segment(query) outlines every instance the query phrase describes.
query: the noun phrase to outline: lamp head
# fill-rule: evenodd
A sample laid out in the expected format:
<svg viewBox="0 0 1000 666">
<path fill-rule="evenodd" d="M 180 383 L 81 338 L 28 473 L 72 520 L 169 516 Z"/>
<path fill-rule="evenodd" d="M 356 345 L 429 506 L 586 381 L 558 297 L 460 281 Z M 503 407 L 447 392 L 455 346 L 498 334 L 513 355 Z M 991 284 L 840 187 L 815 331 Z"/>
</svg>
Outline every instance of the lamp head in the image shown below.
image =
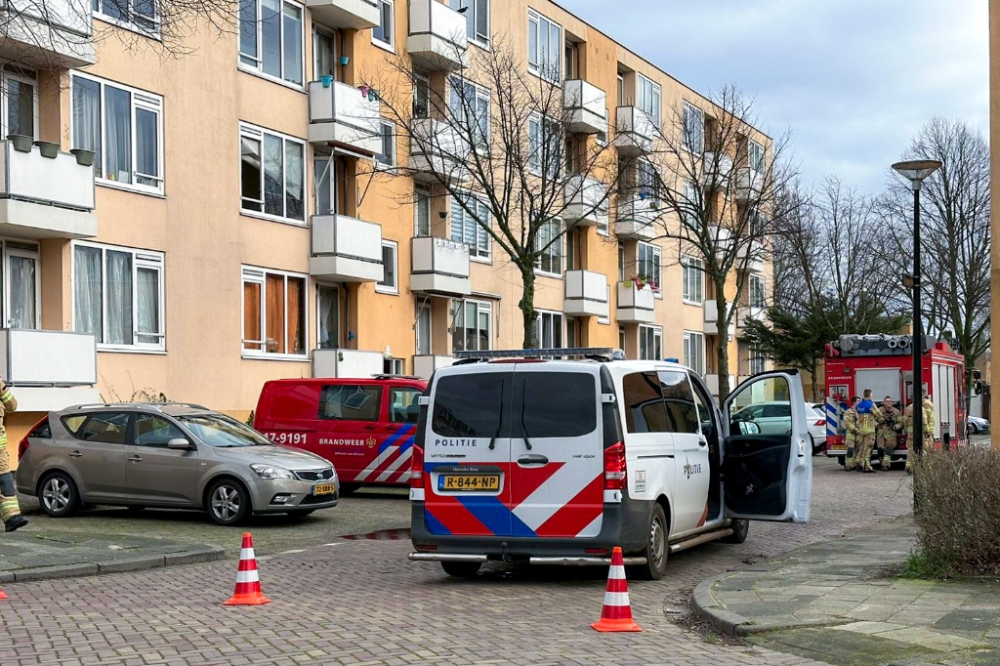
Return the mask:
<svg viewBox="0 0 1000 666">
<path fill-rule="evenodd" d="M 935 160 L 912 160 L 895 163 L 891 166 L 894 170 L 906 178 L 911 181 L 914 190 L 920 190 L 921 182 L 942 166 L 942 162 Z"/>
</svg>

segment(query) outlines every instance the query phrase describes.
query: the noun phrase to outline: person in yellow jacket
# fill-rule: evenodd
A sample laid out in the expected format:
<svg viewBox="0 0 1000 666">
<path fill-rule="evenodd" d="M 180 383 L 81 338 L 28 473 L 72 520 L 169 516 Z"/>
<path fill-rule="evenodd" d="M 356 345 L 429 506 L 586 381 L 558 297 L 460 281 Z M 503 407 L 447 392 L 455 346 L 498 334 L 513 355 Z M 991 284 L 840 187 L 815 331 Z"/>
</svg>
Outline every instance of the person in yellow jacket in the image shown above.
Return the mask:
<svg viewBox="0 0 1000 666">
<path fill-rule="evenodd" d="M 872 389 L 864 389 L 863 398 L 854 408 L 857 415 L 856 420 L 856 447 L 855 466 L 865 473 L 875 473 L 871 465 L 871 458 L 875 443 L 875 436 L 878 423 L 882 418 L 881 412 L 877 406 L 872 400 Z"/>
<path fill-rule="evenodd" d="M 854 396 L 851 400 L 851 406 L 843 413 L 841 421 L 845 432 L 845 443 L 847 447 L 845 458 L 845 471 L 853 471 L 856 467 L 856 436 L 857 418 L 856 407 L 861 401 L 860 397 Z"/>
<path fill-rule="evenodd" d="M 903 425 L 903 418 L 901 412 L 895 407 L 891 396 L 886 396 L 880 409 L 882 416 L 878 427 L 876 443 L 882 454 L 882 469 L 887 470 L 891 468 L 892 455 L 897 445 L 897 436 Z"/>
<path fill-rule="evenodd" d="M 21 515 L 13 477 L 10 466 L 9 455 L 7 448 L 7 436 L 3 421 L 6 414 L 17 410 L 17 402 L 12 393 L 0 377 L 0 518 L 4 522 L 5 532 L 11 532 L 26 525 L 29 521 Z"/>
<path fill-rule="evenodd" d="M 935 421 L 934 406 L 924 389 L 922 402 L 923 416 L 922 422 L 923 448 L 928 450 L 934 446 L 934 437 Z M 914 434 L 913 405 L 912 403 L 904 410 L 904 419 L 906 423 L 907 437 L 907 457 L 905 469 L 908 473 L 912 473 L 912 467 L 915 456 L 914 451 Z"/>
</svg>

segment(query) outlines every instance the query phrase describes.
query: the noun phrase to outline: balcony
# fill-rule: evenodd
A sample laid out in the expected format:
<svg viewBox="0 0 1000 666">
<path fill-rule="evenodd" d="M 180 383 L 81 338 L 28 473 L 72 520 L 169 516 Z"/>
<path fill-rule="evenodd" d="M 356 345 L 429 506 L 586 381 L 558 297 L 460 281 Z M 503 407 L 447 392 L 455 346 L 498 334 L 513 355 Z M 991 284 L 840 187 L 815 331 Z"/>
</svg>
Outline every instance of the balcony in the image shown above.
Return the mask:
<svg viewBox="0 0 1000 666">
<path fill-rule="evenodd" d="M 732 174 L 733 166 L 733 160 L 728 155 L 710 152 L 706 152 L 703 156 L 702 166 L 700 177 L 702 186 L 711 190 L 725 189 Z"/>
<path fill-rule="evenodd" d="M 450 183 L 460 183 L 468 177 L 468 171 L 465 165 L 465 158 L 469 152 L 468 144 L 459 130 L 446 122 L 425 118 L 414 119 L 410 147 L 409 168 L 415 181 L 433 184 L 443 181 Z"/>
<path fill-rule="evenodd" d="M 766 313 L 766 308 L 755 306 L 742 306 L 737 309 L 736 318 L 736 324 L 737 330 L 741 332 L 747 325 L 749 321 L 759 321 L 766 322 L 767 318 Z"/>
<path fill-rule="evenodd" d="M 762 272 L 764 268 L 765 249 L 763 244 L 757 240 L 747 241 L 745 239 L 737 249 L 736 255 L 737 261 L 736 267 L 740 269 L 755 272 Z"/>
<path fill-rule="evenodd" d="M 92 41 L 93 25 L 91 4 L 89 0 L 47 0 L 40 2 L 33 0 L 0 0 L 0 21 L 3 25 L 4 36 L 0 43 L 0 59 L 11 60 L 27 66 L 43 69 L 72 69 L 94 64 L 96 60 L 95 48 Z"/>
<path fill-rule="evenodd" d="M 654 223 L 660 216 L 662 212 L 656 199 L 642 194 L 624 195 L 619 198 L 615 228 L 616 235 L 622 238 L 649 240 L 655 238 L 658 232 Z"/>
<path fill-rule="evenodd" d="M 1 329 L 0 334 L 0 374 L 15 390 L 20 412 L 60 410 L 71 405 L 101 401 L 99 391 L 92 386 L 97 382 L 96 342 L 94 336 L 72 332 L 43 330 Z"/>
<path fill-rule="evenodd" d="M 738 169 L 737 176 L 736 197 L 737 203 L 742 204 L 752 203 L 761 197 L 764 182 L 763 173 L 745 166 Z"/>
<path fill-rule="evenodd" d="M 337 349 L 318 349 L 313 351 L 312 368 L 312 376 L 318 378 L 350 378 L 355 379 L 368 378 L 384 372 L 384 352 Z"/>
<path fill-rule="evenodd" d="M 382 239 L 381 226 L 342 215 L 313 216 L 311 221 L 312 251 L 309 263 L 311 276 L 317 279 L 350 283 L 377 282 L 384 279 L 384 268 L 382 262 Z"/>
<path fill-rule="evenodd" d="M 409 32 L 406 49 L 411 56 L 415 65 L 431 71 L 450 71 L 467 67 L 468 26 L 466 17 L 442 3 L 434 0 L 410 0 L 409 19 Z"/>
<path fill-rule="evenodd" d="M 653 292 L 647 285 L 640 290 L 633 281 L 618 282 L 617 289 L 617 303 L 616 318 L 619 323 L 653 323 L 655 319 L 654 306 L 656 300 Z"/>
<path fill-rule="evenodd" d="M 597 134 L 607 132 L 608 126 L 606 93 L 599 88 L 583 80 L 569 80 L 564 82 L 564 108 L 567 113 L 567 119 L 566 126 L 569 131 L 586 134 Z"/>
<path fill-rule="evenodd" d="M 709 374 L 705 376 L 706 383 L 713 396 L 719 396 L 720 390 L 720 374 Z M 733 375 L 729 375 L 729 387 L 731 392 L 736 386 L 736 377 Z"/>
<path fill-rule="evenodd" d="M 653 122 L 644 111 L 636 107 L 617 107 L 617 122 L 615 144 L 620 154 L 636 156 L 651 153 L 657 130 Z"/>
<path fill-rule="evenodd" d="M 312 12 L 313 19 L 332 28 L 362 30 L 374 27 L 380 24 L 380 11 L 376 0 L 307 0 L 306 5 Z"/>
<path fill-rule="evenodd" d="M 584 270 L 572 270 L 565 273 L 565 292 L 564 313 L 569 316 L 593 316 L 606 318 L 610 315 L 609 300 L 610 291 L 607 276 L 603 274 Z"/>
<path fill-rule="evenodd" d="M 604 184 L 595 178 L 580 176 L 576 176 L 567 180 L 564 191 L 565 205 L 562 217 L 569 224 L 574 224 L 578 226 L 606 226 L 608 222 L 608 203 L 607 190 Z"/>
<path fill-rule="evenodd" d="M 709 299 L 704 302 L 704 334 L 716 336 L 719 335 L 719 315 L 717 303 L 714 299 Z M 728 330 L 728 335 L 731 336 L 735 334 L 735 322 L 731 321 Z"/>
<path fill-rule="evenodd" d="M 94 167 L 78 164 L 74 155 L 60 152 L 54 159 L 42 156 L 37 146 L 32 145 L 29 152 L 16 151 L 11 141 L 0 141 L 0 234 L 28 238 L 84 238 L 97 236 L 97 217 L 93 212 L 95 205 Z"/>
<path fill-rule="evenodd" d="M 311 143 L 324 145 L 332 144 L 364 156 L 370 156 L 381 152 L 381 139 L 379 131 L 380 110 L 378 101 L 365 97 L 359 89 L 334 80 L 327 86 L 321 80 L 308 83 L 309 101 L 309 119 L 308 138 Z"/>
<path fill-rule="evenodd" d="M 469 251 L 468 246 L 437 237 L 416 237 L 411 239 L 411 270 L 410 289 L 414 292 L 452 296 L 468 296 L 471 292 Z"/>
<path fill-rule="evenodd" d="M 413 356 L 414 371 L 414 375 L 421 378 L 429 380 L 436 370 L 453 365 L 455 359 L 451 356 L 419 355 Z"/>
</svg>

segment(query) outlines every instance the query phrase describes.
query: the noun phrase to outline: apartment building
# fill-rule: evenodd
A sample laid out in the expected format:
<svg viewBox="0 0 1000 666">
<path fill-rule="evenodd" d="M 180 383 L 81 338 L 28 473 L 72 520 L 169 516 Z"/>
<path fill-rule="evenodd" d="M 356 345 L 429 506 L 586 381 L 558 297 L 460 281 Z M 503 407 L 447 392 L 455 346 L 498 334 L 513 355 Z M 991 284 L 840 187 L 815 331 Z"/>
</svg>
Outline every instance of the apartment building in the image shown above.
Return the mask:
<svg viewBox="0 0 1000 666">
<path fill-rule="evenodd" d="M 187 39 L 183 56 L 165 57 L 140 43 L 156 36 L 156 17 L 136 12 L 130 24 L 98 0 L 91 16 L 54 12 L 66 20 L 40 39 L 39 24 L 24 16 L 1 47 L 4 134 L 21 136 L 0 143 L 0 232 L 3 289 L 0 370 L 15 385 L 23 410 L 8 421 L 12 447 L 42 411 L 80 402 L 158 397 L 203 404 L 242 418 L 253 408 L 264 381 L 281 377 L 360 376 L 384 372 L 424 375 L 451 361 L 454 350 L 519 348 L 522 337 L 518 272 L 478 226 L 420 175 L 421 159 L 382 112 L 378 95 L 360 85 L 365 72 L 388 70 L 403 57 L 442 86 L 464 58 L 482 57 L 501 33 L 540 76 L 557 70 L 582 141 L 611 141 L 618 150 L 641 150 L 653 124 L 666 123 L 677 108 L 704 128 L 716 113 L 707 99 L 583 21 L 548 0 L 261 0 L 244 4 L 239 29 L 230 35 L 203 27 Z M 574 229 L 543 258 L 536 274 L 541 346 L 622 347 L 630 358 L 679 358 L 718 384 L 714 336 L 730 339 L 730 373 L 747 376 L 765 368 L 765 360 L 738 342 L 740 324 L 760 312 L 766 299 L 769 266 L 755 264 L 733 326 L 720 332 L 715 304 L 696 257 L 681 256 L 676 243 L 652 241 L 649 213 L 625 200 L 612 203 L 609 213 L 571 221 Z M 762 167 L 769 147 L 765 136 L 753 134 L 742 168 Z M 372 162 L 412 166 L 414 177 L 371 173 Z M 77 39 L 97 31 L 106 36 L 93 44 Z M 126 31 L 129 39 L 108 38 L 107 31 Z M 489 109 L 491 90 L 478 92 Z M 627 126 L 629 141 L 615 136 Z"/>
</svg>

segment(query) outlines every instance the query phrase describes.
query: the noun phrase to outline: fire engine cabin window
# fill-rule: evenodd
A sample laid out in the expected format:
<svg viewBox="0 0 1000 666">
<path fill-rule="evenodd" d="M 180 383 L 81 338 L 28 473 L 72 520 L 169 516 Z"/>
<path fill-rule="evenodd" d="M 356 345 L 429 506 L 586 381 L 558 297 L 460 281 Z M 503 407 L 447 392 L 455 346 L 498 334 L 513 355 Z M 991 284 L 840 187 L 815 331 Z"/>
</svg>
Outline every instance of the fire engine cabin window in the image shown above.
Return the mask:
<svg viewBox="0 0 1000 666">
<path fill-rule="evenodd" d="M 660 383 L 655 372 L 640 372 L 626 375 L 623 379 L 623 389 L 626 412 L 626 427 L 629 433 L 640 433 L 669 432 L 667 414 L 660 387 Z"/>
<path fill-rule="evenodd" d="M 339 385 L 335 386 L 324 386 L 321 393 L 318 419 L 323 420 L 377 421 L 379 416 L 379 408 L 381 400 L 381 388 L 373 386 L 351 385 Z"/>
<path fill-rule="evenodd" d="M 686 372 L 662 371 L 658 373 L 667 413 L 668 422 L 671 432 L 695 434 L 699 432 L 698 412 L 695 404 L 694 397 Z"/>
<path fill-rule="evenodd" d="M 501 412 L 506 392 L 512 387 L 512 378 L 509 373 L 501 372 L 451 376 L 442 378 L 437 383 L 435 388 L 432 421 L 432 431 L 440 437 L 489 438 L 504 435 L 500 432 Z"/>
<path fill-rule="evenodd" d="M 417 399 L 421 393 L 418 389 L 407 387 L 390 388 L 389 397 L 390 421 L 394 423 L 416 423 L 419 413 L 419 407 Z"/>
<path fill-rule="evenodd" d="M 597 413 L 596 380 L 592 375 L 583 373 L 557 372 L 529 373 L 518 377 L 515 394 L 523 396 L 516 403 L 513 419 L 519 436 L 531 439 L 581 437 L 594 432 L 597 426 L 596 419 Z"/>
</svg>

